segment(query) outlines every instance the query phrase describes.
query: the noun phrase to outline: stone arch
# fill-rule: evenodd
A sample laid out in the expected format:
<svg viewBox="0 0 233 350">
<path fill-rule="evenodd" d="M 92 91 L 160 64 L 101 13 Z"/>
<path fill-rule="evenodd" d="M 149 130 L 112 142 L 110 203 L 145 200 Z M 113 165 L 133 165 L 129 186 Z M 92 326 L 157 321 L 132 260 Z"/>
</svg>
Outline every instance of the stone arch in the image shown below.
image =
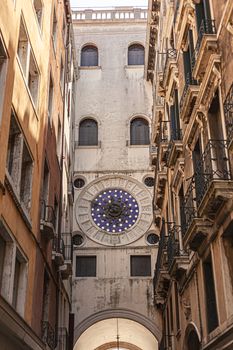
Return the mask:
<svg viewBox="0 0 233 350">
<path fill-rule="evenodd" d="M 85 319 L 75 328 L 74 333 L 74 345 L 83 332 L 96 323 L 100 321 L 112 318 L 123 318 L 131 320 L 136 322 L 140 324 L 149 330 L 159 342 L 160 341 L 162 337 L 162 333 L 158 326 L 151 320 L 145 316 L 131 310 L 125 309 L 110 309 L 106 310 L 100 311 L 94 314 L 93 314 Z"/>
<path fill-rule="evenodd" d="M 185 333 L 184 341 L 183 350 L 200 350 L 201 348 L 201 337 L 198 329 L 194 322 L 190 322 L 187 327 Z"/>
</svg>

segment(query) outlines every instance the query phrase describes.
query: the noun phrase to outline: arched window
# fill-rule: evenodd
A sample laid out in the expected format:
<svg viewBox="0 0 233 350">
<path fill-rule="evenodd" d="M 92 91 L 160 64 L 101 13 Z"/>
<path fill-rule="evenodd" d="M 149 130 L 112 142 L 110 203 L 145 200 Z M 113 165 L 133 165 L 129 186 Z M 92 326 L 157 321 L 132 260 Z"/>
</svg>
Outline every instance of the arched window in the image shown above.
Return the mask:
<svg viewBox="0 0 233 350">
<path fill-rule="evenodd" d="M 79 145 L 82 146 L 93 146 L 98 145 L 98 125 L 96 121 L 92 119 L 85 119 L 79 123 Z"/>
<path fill-rule="evenodd" d="M 197 334 L 193 329 L 189 334 L 187 341 L 187 344 L 188 350 L 199 350 L 200 348 L 200 342 Z"/>
<path fill-rule="evenodd" d="M 98 66 L 98 51 L 97 47 L 96 47 L 92 45 L 88 45 L 84 47 L 83 46 L 81 53 L 81 66 Z"/>
<path fill-rule="evenodd" d="M 128 51 L 128 65 L 144 65 L 144 48 L 142 45 L 138 44 L 133 44 L 129 46 Z"/>
<path fill-rule="evenodd" d="M 130 144 L 133 145 L 148 145 L 149 143 L 149 125 L 147 121 L 143 118 L 136 118 L 132 120 L 130 126 Z"/>
</svg>

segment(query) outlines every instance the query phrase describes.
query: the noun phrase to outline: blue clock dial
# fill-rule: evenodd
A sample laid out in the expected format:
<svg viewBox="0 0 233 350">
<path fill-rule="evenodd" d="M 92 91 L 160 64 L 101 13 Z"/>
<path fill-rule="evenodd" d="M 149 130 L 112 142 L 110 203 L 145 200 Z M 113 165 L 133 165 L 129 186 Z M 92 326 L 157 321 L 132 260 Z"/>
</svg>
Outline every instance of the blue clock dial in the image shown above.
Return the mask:
<svg viewBox="0 0 233 350">
<path fill-rule="evenodd" d="M 103 191 L 92 201 L 91 206 L 91 212 L 92 218 L 96 225 L 101 229 L 106 231 L 110 233 L 121 233 L 132 227 L 136 222 L 138 218 L 139 212 L 139 208 L 138 204 L 136 200 L 132 195 L 125 191 L 120 189 L 109 189 L 104 191 Z"/>
</svg>

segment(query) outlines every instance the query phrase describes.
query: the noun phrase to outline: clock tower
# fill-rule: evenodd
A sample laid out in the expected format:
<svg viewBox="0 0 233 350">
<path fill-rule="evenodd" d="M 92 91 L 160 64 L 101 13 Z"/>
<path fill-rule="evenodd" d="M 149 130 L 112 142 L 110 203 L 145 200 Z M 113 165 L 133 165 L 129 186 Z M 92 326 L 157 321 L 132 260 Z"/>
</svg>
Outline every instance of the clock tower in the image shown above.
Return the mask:
<svg viewBox="0 0 233 350">
<path fill-rule="evenodd" d="M 158 316 L 153 304 L 153 274 L 157 253 L 158 235 L 153 221 L 152 206 L 154 175 L 153 167 L 150 163 L 150 136 L 152 105 L 152 87 L 144 78 L 144 50 L 146 37 L 147 9 L 123 8 L 76 11 L 72 12 L 79 69 L 79 77 L 75 94 L 76 104 L 74 132 L 75 136 L 74 153 L 74 189 L 75 195 L 73 235 L 74 251 L 73 280 L 73 311 L 75 315 L 75 350 L 89 350 L 83 344 L 82 339 L 91 327 L 107 319 L 119 319 L 138 323 L 155 337 L 151 344 L 151 348 L 156 349 L 159 335 Z M 93 349 L 104 343 L 103 339 L 89 347 Z M 150 345 L 143 345 L 142 348 L 150 349 Z M 133 345 L 133 340 L 123 339 Z"/>
</svg>

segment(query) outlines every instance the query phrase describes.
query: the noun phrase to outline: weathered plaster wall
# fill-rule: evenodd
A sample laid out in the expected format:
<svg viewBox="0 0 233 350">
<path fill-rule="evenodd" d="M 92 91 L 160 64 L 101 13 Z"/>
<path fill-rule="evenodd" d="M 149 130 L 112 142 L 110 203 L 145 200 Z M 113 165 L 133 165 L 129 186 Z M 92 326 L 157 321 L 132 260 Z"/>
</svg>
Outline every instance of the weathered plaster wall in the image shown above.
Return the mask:
<svg viewBox="0 0 233 350">
<path fill-rule="evenodd" d="M 135 116 L 144 116 L 150 123 L 151 117 L 152 93 L 150 84 L 144 80 L 144 66 L 127 66 L 128 45 L 136 42 L 145 45 L 146 27 L 146 22 L 117 23 L 113 22 L 109 23 L 74 23 L 74 32 L 79 63 L 81 48 L 88 43 L 94 43 L 99 49 L 99 67 L 88 68 L 81 67 L 77 84 L 75 126 L 75 142 L 76 140 L 74 171 L 75 177 L 81 176 L 85 179 L 86 185 L 90 184 L 98 178 L 114 175 L 117 177 L 123 175 L 136 180 L 142 184 L 145 176 L 153 176 L 153 171 L 149 163 L 149 146 L 130 146 L 130 119 Z M 75 277 L 75 264 L 77 255 L 96 255 L 97 261 L 97 277 L 79 278 L 73 277 L 73 311 L 75 315 L 75 325 L 76 331 L 82 321 L 101 311 L 111 309 L 125 309 L 134 311 L 150 319 L 159 324 L 159 317 L 153 305 L 153 289 L 151 277 L 130 277 L 130 255 L 151 255 L 151 266 L 154 267 L 157 254 L 157 247 L 147 246 L 146 233 L 129 245 L 120 247 L 108 247 L 97 243 L 86 237 L 84 243 L 81 247 L 74 250 L 74 264 L 73 269 Z M 78 131 L 79 121 L 86 117 L 93 117 L 98 121 L 99 129 L 99 147 L 78 147 Z M 80 229 L 74 214 L 74 224 L 73 229 L 76 233 Z M 82 190 L 75 189 L 75 203 L 79 200 L 79 196 Z M 152 190 L 147 188 L 151 196 L 152 202 Z"/>
</svg>

